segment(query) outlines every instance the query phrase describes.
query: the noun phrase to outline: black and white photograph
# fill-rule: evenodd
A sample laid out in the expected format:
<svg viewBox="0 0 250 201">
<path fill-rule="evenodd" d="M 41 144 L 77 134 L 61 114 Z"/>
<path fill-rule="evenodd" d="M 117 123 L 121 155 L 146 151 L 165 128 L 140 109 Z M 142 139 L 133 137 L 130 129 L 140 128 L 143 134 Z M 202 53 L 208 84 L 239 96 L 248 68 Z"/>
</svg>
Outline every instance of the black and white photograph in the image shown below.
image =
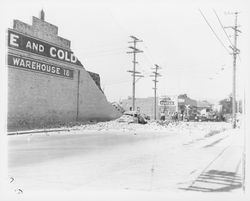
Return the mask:
<svg viewBox="0 0 250 201">
<path fill-rule="evenodd" d="M 249 121 L 250 19 L 250 3 L 246 0 L 116 0 L 50 0 L 5 0 L 0 2 L 1 36 L 0 101 L 1 105 L 0 174 L 0 200 L 107 200 L 111 201 L 136 200 L 150 201 L 169 200 L 246 200 L 249 193 Z"/>
</svg>

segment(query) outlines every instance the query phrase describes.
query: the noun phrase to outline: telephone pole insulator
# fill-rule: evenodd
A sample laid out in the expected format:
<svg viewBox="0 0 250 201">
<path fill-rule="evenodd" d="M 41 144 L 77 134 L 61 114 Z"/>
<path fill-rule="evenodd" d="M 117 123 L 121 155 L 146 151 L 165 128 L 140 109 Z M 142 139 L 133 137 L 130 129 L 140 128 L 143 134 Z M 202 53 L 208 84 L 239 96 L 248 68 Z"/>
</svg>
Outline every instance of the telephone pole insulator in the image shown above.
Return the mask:
<svg viewBox="0 0 250 201">
<path fill-rule="evenodd" d="M 239 30 L 238 29 L 239 26 L 237 24 L 238 12 L 235 12 L 235 25 L 231 27 L 234 31 L 234 42 L 233 47 L 231 47 L 233 51 L 233 81 L 232 98 L 232 123 L 233 128 L 236 128 L 236 67 L 237 53 L 238 55 L 240 51 L 237 47 L 237 36 L 238 36 L 237 32 L 242 32 Z"/>
<path fill-rule="evenodd" d="M 154 93 L 154 118 L 156 121 L 157 117 L 156 107 L 157 103 L 156 96 L 157 86 L 157 82 L 160 82 L 156 79 L 161 76 L 159 72 L 158 71 L 160 68 L 156 63 L 154 68 L 151 68 L 155 71 L 151 72 L 154 74 L 149 76 L 151 77 L 155 77 L 154 78 L 152 81 L 154 82 L 154 89 L 153 87 Z"/>
<path fill-rule="evenodd" d="M 140 77 L 140 78 L 144 76 L 142 75 L 137 75 L 141 73 L 137 71 L 136 70 L 136 64 L 138 64 L 138 62 L 136 60 L 136 54 L 138 53 L 142 53 L 143 51 L 138 49 L 136 46 L 137 44 L 137 42 L 143 42 L 143 41 L 138 39 L 138 38 L 134 36 L 129 36 L 134 40 L 132 41 L 127 42 L 129 43 L 133 43 L 133 46 L 129 46 L 130 50 L 131 49 L 133 50 L 129 52 L 127 52 L 128 54 L 132 53 L 133 55 L 133 62 L 132 60 L 133 66 L 133 70 L 126 71 L 130 73 L 131 73 L 133 78 L 132 87 L 132 108 L 134 112 L 135 108 L 135 85 L 136 81 L 139 81 L 134 78 L 139 77 Z"/>
<path fill-rule="evenodd" d="M 235 128 L 236 128 L 236 64 L 237 56 L 240 52 L 240 51 L 237 47 L 237 40 L 238 32 L 241 33 L 241 31 L 237 28 L 240 27 L 237 23 L 238 23 L 237 20 L 239 12 L 235 12 L 233 13 L 235 16 L 235 22 L 234 26 L 228 26 L 224 27 L 225 29 L 230 28 L 234 30 L 234 44 L 233 44 L 230 46 L 228 46 L 232 49 L 233 53 L 230 55 L 233 55 L 233 71 L 232 94 L 232 127 Z"/>
</svg>

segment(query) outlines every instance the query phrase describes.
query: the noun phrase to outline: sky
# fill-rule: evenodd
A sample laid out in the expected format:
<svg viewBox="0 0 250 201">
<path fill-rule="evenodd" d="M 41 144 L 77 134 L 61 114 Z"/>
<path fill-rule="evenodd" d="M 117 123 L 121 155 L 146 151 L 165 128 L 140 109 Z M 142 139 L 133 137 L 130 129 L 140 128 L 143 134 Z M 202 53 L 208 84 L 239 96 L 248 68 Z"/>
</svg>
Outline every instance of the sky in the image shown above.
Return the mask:
<svg viewBox="0 0 250 201">
<path fill-rule="evenodd" d="M 189 0 L 179 0 L 173 1 L 167 0 L 129 1 L 117 1 L 109 0 L 105 1 L 91 0 L 79 1 L 75 0 L 67 1 L 32 1 L 28 0 L 20 1 L 9 0 L 1 7 L 2 33 L 8 28 L 12 28 L 13 20 L 18 19 L 29 24 L 32 24 L 32 16 L 38 17 L 41 9 L 45 10 L 45 21 L 59 26 L 59 36 L 71 40 L 71 49 L 82 63 L 86 70 L 98 73 L 101 78 L 101 84 L 108 101 L 119 101 L 132 95 L 132 75 L 126 71 L 133 69 L 132 54 L 127 54 L 131 34 L 144 41 L 137 45 L 144 52 L 137 55 L 138 64 L 135 69 L 140 72 L 146 77 L 139 79 L 136 83 L 136 97 L 149 97 L 154 95 L 152 77 L 149 77 L 155 64 L 159 64 L 162 77 L 159 78 L 157 96 L 166 95 L 176 95 L 186 93 L 189 97 L 199 100 L 220 100 L 228 97 L 232 90 L 232 70 L 233 58 L 225 49 L 216 38 L 199 11 L 200 9 L 218 36 L 229 51 L 229 42 L 215 15 L 214 9 L 224 26 L 233 26 L 235 17 L 229 13 L 235 11 L 240 11 L 238 19 L 242 33 L 238 38 L 238 46 L 241 52 L 237 65 L 237 96 L 241 98 L 247 83 L 247 67 L 249 63 L 249 24 L 249 2 L 242 0 L 201 1 Z M 232 30 L 226 29 L 228 35 L 233 35 Z M 0 51 L 7 51 L 2 46 Z M 3 52 L 1 56 L 7 54 Z"/>
</svg>

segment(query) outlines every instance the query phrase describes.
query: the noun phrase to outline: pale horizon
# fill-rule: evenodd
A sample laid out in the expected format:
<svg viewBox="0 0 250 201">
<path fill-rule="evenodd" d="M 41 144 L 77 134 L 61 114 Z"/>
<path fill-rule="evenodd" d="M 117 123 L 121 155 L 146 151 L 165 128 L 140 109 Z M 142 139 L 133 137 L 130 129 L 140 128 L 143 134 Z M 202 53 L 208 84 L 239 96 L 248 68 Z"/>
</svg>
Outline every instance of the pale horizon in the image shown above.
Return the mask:
<svg viewBox="0 0 250 201">
<path fill-rule="evenodd" d="M 226 26 L 233 25 L 235 16 L 224 14 L 228 11 L 240 10 L 238 21 L 243 32 L 238 39 L 238 46 L 241 51 L 240 58 L 237 59 L 237 96 L 242 99 L 245 83 L 246 67 L 248 63 L 248 49 L 247 44 L 249 40 L 247 30 L 249 30 L 249 15 L 244 1 L 205 1 L 201 3 L 190 1 L 148 1 L 143 5 L 141 0 L 134 3 L 130 1 L 119 3 L 109 0 L 104 3 L 97 1 L 80 1 L 76 4 L 68 3 L 64 1 L 60 4 L 53 1 L 49 2 L 39 1 L 35 3 L 29 0 L 31 9 L 27 9 L 27 4 L 9 2 L 5 4 L 6 8 L 1 14 L 5 18 L 3 29 L 12 28 L 13 19 L 17 19 L 31 25 L 32 16 L 38 17 L 42 8 L 45 12 L 45 21 L 59 27 L 58 35 L 71 41 L 71 49 L 82 63 L 87 71 L 98 73 L 101 79 L 101 86 L 109 102 L 118 101 L 132 95 L 132 76 L 126 71 L 132 69 L 132 55 L 127 53 L 131 34 L 144 41 L 138 44 L 138 48 L 145 52 L 137 55 L 138 64 L 136 69 L 145 76 L 136 83 L 136 98 L 150 97 L 154 95 L 152 78 L 149 76 L 155 63 L 163 68 L 159 72 L 163 75 L 159 79 L 157 95 L 187 94 L 191 98 L 197 100 L 214 100 L 218 101 L 228 97 L 232 91 L 232 56 L 227 53 L 213 34 L 199 12 L 200 8 L 226 47 L 230 45 L 226 38 L 214 13 L 213 8 L 217 12 L 222 22 Z M 14 11 L 7 13 L 8 8 Z M 228 35 L 232 34 L 232 31 L 228 30 Z"/>
</svg>

